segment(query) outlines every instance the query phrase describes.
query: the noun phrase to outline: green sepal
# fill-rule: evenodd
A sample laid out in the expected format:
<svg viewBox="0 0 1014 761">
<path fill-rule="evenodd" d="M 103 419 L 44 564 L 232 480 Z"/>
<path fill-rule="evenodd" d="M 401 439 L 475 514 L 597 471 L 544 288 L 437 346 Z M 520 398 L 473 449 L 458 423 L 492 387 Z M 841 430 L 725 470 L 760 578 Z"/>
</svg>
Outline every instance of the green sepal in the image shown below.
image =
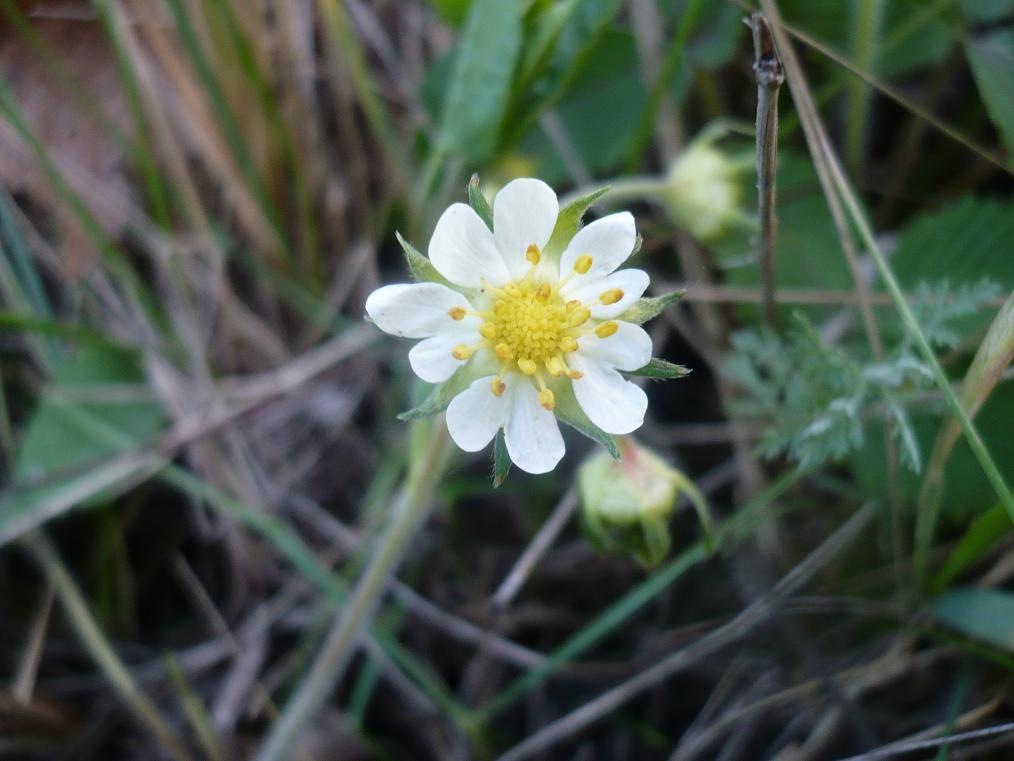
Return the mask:
<svg viewBox="0 0 1014 761">
<path fill-rule="evenodd" d="M 398 420 L 409 421 L 429 417 L 444 411 L 455 396 L 463 391 L 474 381 L 478 378 L 496 374 L 499 366 L 494 358 L 481 356 L 492 353 L 483 352 L 461 367 L 446 381 L 435 386 L 427 398 L 417 406 L 398 415 Z"/>
<path fill-rule="evenodd" d="M 679 379 L 685 377 L 690 374 L 693 370 L 682 365 L 675 364 L 659 358 L 652 358 L 648 364 L 636 370 L 624 372 L 624 374 L 630 376 L 636 376 L 659 380 Z"/>
<path fill-rule="evenodd" d="M 555 227 L 545 248 L 548 255 L 557 256 L 563 252 L 567 245 L 581 227 L 581 221 L 588 208 L 608 191 L 609 187 L 605 186 L 578 198 L 566 205 L 559 213 Z"/>
<path fill-rule="evenodd" d="M 671 541 L 668 520 L 658 518 L 635 521 L 626 525 L 608 524 L 593 512 L 581 510 L 581 527 L 586 538 L 595 549 L 602 553 L 626 555 L 632 556 L 644 569 L 649 570 L 657 566 L 667 555 L 671 546 Z"/>
<path fill-rule="evenodd" d="M 642 324 L 652 319 L 660 314 L 667 308 L 681 299 L 685 293 L 684 289 L 661 296 L 641 298 L 623 313 L 616 318 L 617 320 L 636 324 Z"/>
<path fill-rule="evenodd" d="M 493 214 L 492 209 L 480 188 L 480 179 L 478 174 L 473 174 L 470 179 L 467 188 L 469 205 L 478 215 L 490 230 L 493 231 Z"/>
<path fill-rule="evenodd" d="M 396 237 L 402 248 L 410 272 L 414 279 L 421 282 L 430 282 L 450 286 L 450 282 L 440 274 L 430 260 L 420 252 L 410 243 L 402 237 L 400 233 L 396 231 Z"/>
<path fill-rule="evenodd" d="M 495 437 L 493 449 L 493 475 L 492 479 L 494 488 L 500 487 L 507 477 L 510 471 L 512 463 L 506 447 L 505 438 L 503 429 L 499 429 Z"/>
<path fill-rule="evenodd" d="M 583 411 L 577 401 L 570 381 L 564 382 L 558 379 L 554 379 L 549 382 L 550 387 L 554 394 L 555 400 L 554 413 L 559 420 L 589 438 L 603 446 L 615 460 L 621 461 L 620 450 L 614 437 L 596 426 Z"/>
</svg>

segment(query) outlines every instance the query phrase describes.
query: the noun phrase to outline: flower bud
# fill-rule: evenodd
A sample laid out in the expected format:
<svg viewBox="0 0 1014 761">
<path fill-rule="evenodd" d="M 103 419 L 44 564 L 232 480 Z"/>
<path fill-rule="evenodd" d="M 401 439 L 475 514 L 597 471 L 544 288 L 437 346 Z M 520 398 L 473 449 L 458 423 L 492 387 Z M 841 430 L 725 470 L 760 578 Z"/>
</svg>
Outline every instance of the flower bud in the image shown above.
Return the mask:
<svg viewBox="0 0 1014 761">
<path fill-rule="evenodd" d="M 668 524 L 681 494 L 686 494 L 698 511 L 706 531 L 709 526 L 708 512 L 702 496 L 685 475 L 670 466 L 655 453 L 628 438 L 621 441 L 622 461 L 618 462 L 602 449 L 588 458 L 577 473 L 577 485 L 581 501 L 582 521 L 588 539 L 597 547 L 606 552 L 631 554 L 644 567 L 656 566 L 667 554 L 671 543 Z"/>
<path fill-rule="evenodd" d="M 674 222 L 705 243 L 719 237 L 734 223 L 744 219 L 738 206 L 742 193 L 740 166 L 713 145 L 711 140 L 698 139 L 674 160 L 667 174 L 668 195 L 665 205 Z"/>
</svg>

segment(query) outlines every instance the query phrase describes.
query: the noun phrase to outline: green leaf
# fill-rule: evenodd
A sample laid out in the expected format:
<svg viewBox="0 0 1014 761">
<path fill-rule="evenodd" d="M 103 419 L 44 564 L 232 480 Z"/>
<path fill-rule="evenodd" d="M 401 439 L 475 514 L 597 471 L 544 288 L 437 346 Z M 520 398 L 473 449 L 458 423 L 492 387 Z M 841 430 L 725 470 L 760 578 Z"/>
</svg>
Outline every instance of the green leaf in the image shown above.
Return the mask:
<svg viewBox="0 0 1014 761">
<path fill-rule="evenodd" d="M 438 142 L 440 149 L 460 152 L 473 161 L 482 161 L 492 153 L 506 109 L 515 65 L 521 46 L 521 0 L 473 0 L 462 34 L 445 104 Z"/>
<path fill-rule="evenodd" d="M 473 174 L 468 184 L 468 196 L 469 204 L 473 210 L 477 213 L 491 231 L 493 230 L 493 211 L 480 188 L 479 174 Z"/>
<path fill-rule="evenodd" d="M 574 200 L 561 209 L 554 230 L 545 249 L 552 255 L 559 255 L 581 227 L 581 221 L 588 208 L 609 190 L 607 185 Z"/>
<path fill-rule="evenodd" d="M 680 290 L 662 296 L 641 298 L 616 319 L 636 324 L 642 324 L 658 316 L 667 308 L 681 299 L 686 291 Z"/>
<path fill-rule="evenodd" d="M 510 471 L 512 463 L 507 450 L 505 440 L 503 429 L 499 429 L 494 440 L 493 459 L 493 487 L 498 488 L 506 479 Z"/>
<path fill-rule="evenodd" d="M 571 382 L 552 379 L 549 384 L 554 393 L 556 405 L 554 411 L 557 418 L 562 422 L 605 447 L 612 457 L 618 462 L 621 458 L 620 451 L 614 437 L 598 428 L 587 416 L 581 408 L 576 399 Z"/>
<path fill-rule="evenodd" d="M 54 478 L 86 468 L 126 449 L 96 438 L 93 432 L 68 413 L 68 407 L 80 407 L 96 418 L 127 435 L 129 445 L 140 444 L 153 436 L 165 421 L 161 405 L 150 396 L 136 353 L 94 343 L 83 344 L 71 359 L 55 370 L 53 385 L 47 390 L 29 422 L 18 448 L 14 471 L 16 483 Z"/>
<path fill-rule="evenodd" d="M 526 94 L 539 76 L 544 72 L 550 61 L 558 41 L 563 30 L 574 15 L 583 0 L 563 0 L 547 7 L 535 19 L 535 29 L 526 43 L 520 58 L 518 75 L 515 80 L 513 87 L 516 96 Z"/>
<path fill-rule="evenodd" d="M 1010 518 L 1002 504 L 997 504 L 974 520 L 968 528 L 956 547 L 951 552 L 943 566 L 937 573 L 933 581 L 933 588 L 938 591 L 943 590 L 961 573 L 984 556 L 1010 534 L 1011 528 Z"/>
<path fill-rule="evenodd" d="M 1014 30 L 1007 28 L 996 30 L 986 34 L 968 37 L 965 44 L 966 54 L 988 114 L 998 130 L 1009 153 L 1014 153 L 1014 57 Z"/>
<path fill-rule="evenodd" d="M 1014 651 L 1014 594 L 1002 590 L 979 588 L 961 588 L 944 593 L 930 605 L 928 612 L 935 620 L 970 637 L 1008 651 Z"/>
<path fill-rule="evenodd" d="M 692 370 L 684 366 L 672 363 L 659 358 L 652 358 L 648 364 L 636 370 L 624 373 L 629 376 L 635 376 L 666 380 L 682 378 L 690 374 Z"/>
<path fill-rule="evenodd" d="M 398 232 L 396 232 L 396 237 L 402 248 L 405 256 L 406 262 L 412 276 L 420 282 L 432 282 L 450 286 L 449 282 L 436 269 L 430 260 L 421 253 Z"/>
</svg>

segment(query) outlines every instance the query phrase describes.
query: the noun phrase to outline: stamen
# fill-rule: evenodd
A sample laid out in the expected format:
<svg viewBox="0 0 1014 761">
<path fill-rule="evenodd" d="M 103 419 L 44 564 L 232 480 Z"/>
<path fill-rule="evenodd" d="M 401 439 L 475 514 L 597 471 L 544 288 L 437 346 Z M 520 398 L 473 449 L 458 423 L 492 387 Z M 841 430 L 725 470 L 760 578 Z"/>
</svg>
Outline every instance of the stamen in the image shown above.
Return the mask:
<svg viewBox="0 0 1014 761">
<path fill-rule="evenodd" d="M 458 321 L 463 320 L 467 313 L 467 312 L 464 308 L 459 306 L 455 306 L 448 310 L 448 314 L 453 320 Z"/>
<path fill-rule="evenodd" d="M 494 396 L 501 397 L 506 389 L 506 385 L 499 376 L 492 378 L 491 385 L 491 389 Z"/>
<path fill-rule="evenodd" d="M 582 372 L 575 370 L 568 370 L 568 375 L 571 379 L 576 380 L 583 378 L 585 376 Z"/>
<path fill-rule="evenodd" d="M 595 329 L 595 333 L 599 338 L 603 339 L 613 335 L 618 331 L 618 323 L 614 321 L 610 321 L 608 322 L 604 322 L 598 325 Z"/>
<path fill-rule="evenodd" d="M 524 374 L 529 376 L 534 375 L 537 369 L 537 366 L 535 362 L 529 358 L 522 358 L 517 361 L 519 370 Z"/>
<path fill-rule="evenodd" d="M 569 301 L 565 304 L 565 308 L 568 313 L 572 313 L 581 307 L 581 300 L 574 299 Z"/>
<path fill-rule="evenodd" d="M 546 366 L 547 370 L 553 377 L 558 377 L 565 373 L 565 365 L 561 357 L 555 356 L 546 361 Z"/>
<path fill-rule="evenodd" d="M 539 264 L 541 257 L 541 253 L 539 247 L 533 243 L 528 246 L 525 253 L 525 258 L 533 265 Z"/>
<path fill-rule="evenodd" d="M 578 348 L 578 342 L 573 336 L 564 336 L 560 342 L 560 348 L 563 352 L 568 353 L 576 351 Z"/>
<path fill-rule="evenodd" d="M 553 392 L 548 388 L 543 388 L 538 395 L 538 399 L 541 406 L 548 411 L 552 411 L 555 407 L 555 398 Z"/>
<path fill-rule="evenodd" d="M 512 350 L 506 343 L 500 342 L 494 347 L 494 351 L 498 358 L 506 362 L 512 361 L 514 357 Z"/>
<path fill-rule="evenodd" d="M 619 287 L 602 292 L 599 297 L 601 304 L 606 305 L 614 304 L 620 301 L 624 295 L 624 293 Z"/>
<path fill-rule="evenodd" d="M 582 275 L 588 272 L 592 264 L 593 260 L 590 254 L 583 254 L 578 257 L 573 266 L 574 273 L 575 272 Z"/>
<path fill-rule="evenodd" d="M 573 328 L 579 326 L 586 322 L 591 316 L 591 310 L 586 307 L 582 307 L 574 312 L 570 320 L 570 324 Z"/>
<path fill-rule="evenodd" d="M 497 337 L 497 329 L 495 324 L 487 322 L 480 327 L 479 332 L 484 338 L 492 340 Z"/>
<path fill-rule="evenodd" d="M 536 292 L 536 298 L 543 302 L 547 302 L 552 294 L 552 290 L 548 283 L 542 282 Z"/>
<path fill-rule="evenodd" d="M 467 360 L 471 357 L 473 352 L 471 348 L 464 344 L 459 344 L 454 346 L 451 353 L 452 357 L 458 360 Z"/>
</svg>

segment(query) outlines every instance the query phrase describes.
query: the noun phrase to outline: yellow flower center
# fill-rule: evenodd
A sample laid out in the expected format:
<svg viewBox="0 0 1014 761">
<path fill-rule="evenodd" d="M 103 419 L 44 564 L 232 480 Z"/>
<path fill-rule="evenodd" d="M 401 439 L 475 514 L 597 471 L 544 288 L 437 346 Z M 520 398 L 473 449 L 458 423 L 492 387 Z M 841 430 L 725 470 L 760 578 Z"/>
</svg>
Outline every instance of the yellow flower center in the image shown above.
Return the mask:
<svg viewBox="0 0 1014 761">
<path fill-rule="evenodd" d="M 587 325 L 592 316 L 590 308 L 578 300 L 564 301 L 559 290 L 574 275 L 586 275 L 592 264 L 592 257 L 585 253 L 575 261 L 572 271 L 554 285 L 536 280 L 533 273 L 541 258 L 540 249 L 534 243 L 526 249 L 526 258 L 533 266 L 524 278 L 500 288 L 493 287 L 483 281 L 487 290 L 496 298 L 491 310 L 472 313 L 462 307 L 453 307 L 447 312 L 450 318 L 460 322 L 468 313 L 485 319 L 479 331 L 482 340 L 472 345 L 457 344 L 451 352 L 455 359 L 467 361 L 475 351 L 484 348 L 491 349 L 502 362 L 501 372 L 491 381 L 491 392 L 499 398 L 507 389 L 502 377 L 515 366 L 524 376 L 532 376 L 539 390 L 539 403 L 551 411 L 555 406 L 554 393 L 547 387 L 543 371 L 554 377 L 565 375 L 574 380 L 582 379 L 582 373 L 568 367 L 564 355 L 578 349 L 578 337 L 589 334 L 604 339 L 616 333 L 618 326 L 614 321 L 601 322 L 593 327 Z M 599 302 L 604 305 L 615 304 L 624 298 L 623 290 L 613 288 L 600 293 Z"/>
<path fill-rule="evenodd" d="M 569 317 L 564 303 L 558 294 L 533 282 L 523 282 L 508 285 L 495 303 L 492 318 L 488 323 L 495 328 L 495 340 L 509 350 L 510 355 L 515 361 L 528 360 L 540 366 L 560 351 L 560 344 L 570 325 Z"/>
</svg>

